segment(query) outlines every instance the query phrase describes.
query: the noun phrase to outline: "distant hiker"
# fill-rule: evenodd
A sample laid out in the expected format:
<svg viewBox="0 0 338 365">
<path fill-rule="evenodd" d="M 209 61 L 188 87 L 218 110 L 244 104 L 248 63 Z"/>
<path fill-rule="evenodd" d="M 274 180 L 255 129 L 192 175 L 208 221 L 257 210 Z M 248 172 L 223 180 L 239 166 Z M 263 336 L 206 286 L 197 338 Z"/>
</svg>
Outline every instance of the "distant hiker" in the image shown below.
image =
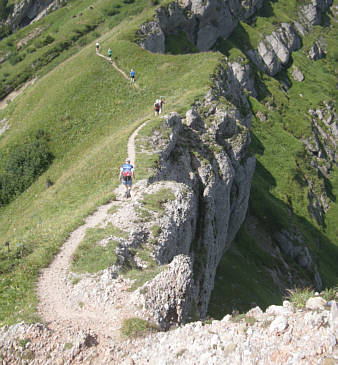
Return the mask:
<svg viewBox="0 0 338 365">
<path fill-rule="evenodd" d="M 159 98 L 158 100 L 157 98 L 154 104 L 154 110 L 155 116 L 158 116 L 160 111 L 161 105 Z"/>
<path fill-rule="evenodd" d="M 161 96 L 159 100 L 160 103 L 160 107 L 159 114 L 163 113 L 162 112 L 163 103 L 164 105 L 165 103 L 162 96 Z"/>
<path fill-rule="evenodd" d="M 135 178 L 134 168 L 132 164 L 131 166 L 130 159 L 131 158 L 127 158 L 126 161 L 126 163 L 122 165 L 122 167 L 120 169 L 119 180 L 120 180 L 122 176 L 122 182 L 126 189 L 125 196 L 126 198 L 130 197 L 130 193 L 132 188 L 132 178 Z"/>
<path fill-rule="evenodd" d="M 130 77 L 132 82 L 135 82 L 135 72 L 132 68 L 130 72 Z"/>
<path fill-rule="evenodd" d="M 100 48 L 99 42 L 96 42 L 96 52 L 99 52 L 99 46 Z"/>
<path fill-rule="evenodd" d="M 108 52 L 108 57 L 111 58 L 112 58 L 112 51 L 109 47 Z"/>
</svg>

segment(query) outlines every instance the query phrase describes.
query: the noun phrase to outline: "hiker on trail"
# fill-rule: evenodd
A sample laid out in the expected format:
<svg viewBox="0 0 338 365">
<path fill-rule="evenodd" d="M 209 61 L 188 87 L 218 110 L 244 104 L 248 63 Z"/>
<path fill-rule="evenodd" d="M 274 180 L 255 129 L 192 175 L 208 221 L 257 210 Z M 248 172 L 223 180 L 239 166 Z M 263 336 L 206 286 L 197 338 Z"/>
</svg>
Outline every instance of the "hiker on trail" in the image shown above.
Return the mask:
<svg viewBox="0 0 338 365">
<path fill-rule="evenodd" d="M 163 103 L 164 105 L 165 103 L 162 96 L 161 96 L 159 100 L 160 102 L 160 107 L 159 114 L 163 113 L 162 112 Z"/>
<path fill-rule="evenodd" d="M 158 116 L 161 108 L 161 103 L 159 99 L 156 99 L 155 103 L 154 104 L 154 108 L 155 116 Z"/>
<path fill-rule="evenodd" d="M 99 42 L 96 42 L 96 52 L 99 52 L 99 46 L 100 48 Z"/>
<path fill-rule="evenodd" d="M 126 163 L 122 165 L 122 167 L 120 169 L 119 180 L 120 180 L 122 176 L 122 182 L 126 189 L 125 196 L 126 198 L 130 197 L 130 193 L 132 188 L 132 178 L 135 178 L 134 168 L 132 164 L 131 166 L 130 159 L 131 158 L 127 158 L 126 161 Z"/>
<path fill-rule="evenodd" d="M 108 52 L 108 56 L 111 60 L 112 56 L 112 51 L 109 47 Z"/>
<path fill-rule="evenodd" d="M 130 72 L 130 77 L 132 82 L 135 82 L 135 72 L 132 68 Z"/>
</svg>

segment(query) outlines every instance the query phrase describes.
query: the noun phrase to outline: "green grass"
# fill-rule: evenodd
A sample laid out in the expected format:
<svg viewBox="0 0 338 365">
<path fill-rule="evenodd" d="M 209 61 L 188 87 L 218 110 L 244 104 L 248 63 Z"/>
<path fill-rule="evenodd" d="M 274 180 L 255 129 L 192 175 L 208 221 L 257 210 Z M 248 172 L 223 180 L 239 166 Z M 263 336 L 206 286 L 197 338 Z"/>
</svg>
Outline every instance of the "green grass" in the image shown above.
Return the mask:
<svg viewBox="0 0 338 365">
<path fill-rule="evenodd" d="M 183 31 L 178 34 L 174 34 L 166 36 L 165 43 L 165 47 L 166 53 L 173 54 L 195 53 L 199 52 L 198 48 L 188 40 L 186 35 Z"/>
<path fill-rule="evenodd" d="M 136 0 L 132 5 L 116 0 L 111 1 L 105 0 L 97 0 L 94 4 L 90 1 L 73 0 L 72 2 L 44 17 L 37 22 L 21 29 L 10 36 L 0 41 L 0 48 L 3 54 L 11 53 L 10 59 L 2 64 L 0 70 L 0 81 L 1 79 L 0 97 L 4 96 L 5 90 L 16 88 L 27 80 L 32 78 L 36 75 L 40 76 L 45 74 L 61 62 L 80 50 L 102 34 L 113 28 L 126 18 L 141 12 L 146 5 L 144 1 L 140 0 Z M 43 30 L 41 34 L 32 39 L 17 52 L 16 47 L 18 42 L 37 29 Z M 12 65 L 10 61 L 14 55 L 17 60 L 22 60 Z M 111 15 L 116 8 L 118 6 L 118 13 Z M 46 39 L 55 40 L 47 45 Z"/>
<path fill-rule="evenodd" d="M 208 315 L 214 318 L 219 319 L 223 318 L 225 314 L 231 313 L 234 311 L 245 312 L 256 305 L 265 308 L 272 304 L 281 303 L 282 299 L 280 292 L 267 272 L 263 267 L 273 268 L 278 265 L 274 258 L 260 248 L 254 240 L 249 235 L 242 227 L 231 247 L 222 258 L 217 270 L 214 287 L 211 297 L 208 310 Z"/>
<path fill-rule="evenodd" d="M 151 254 L 152 249 L 148 247 L 138 247 L 140 248 L 130 250 L 133 255 L 137 255 L 141 260 L 147 264 L 147 269 L 139 269 L 137 268 L 129 262 L 125 262 L 122 268 L 121 273 L 129 279 L 134 281 L 128 291 L 134 291 L 141 286 L 147 282 L 151 280 L 162 271 L 165 270 L 166 266 L 158 266 Z"/>
<path fill-rule="evenodd" d="M 307 300 L 312 297 L 314 297 L 314 291 L 309 288 L 306 288 L 302 289 L 294 289 L 289 291 L 289 294 L 287 298 L 296 308 L 304 308 Z"/>
<path fill-rule="evenodd" d="M 116 262 L 117 258 L 115 251 L 118 243 L 115 241 L 111 241 L 105 246 L 97 245 L 100 241 L 111 236 L 127 238 L 128 234 L 116 227 L 111 225 L 104 228 L 91 228 L 87 229 L 85 237 L 78 247 L 74 254 L 71 266 L 71 271 L 78 273 L 95 273 L 108 267 L 112 266 Z"/>
<path fill-rule="evenodd" d="M 125 274 L 126 277 L 132 280 L 135 280 L 129 290 L 134 291 L 143 285 L 148 281 L 152 280 L 156 276 L 163 270 L 163 267 L 153 267 L 142 270 L 132 269 Z"/>
<path fill-rule="evenodd" d="M 161 234 L 161 227 L 158 225 L 154 225 L 150 227 L 150 231 L 155 239 L 157 237 Z"/>
<path fill-rule="evenodd" d="M 125 337 L 139 337 L 151 332 L 158 331 L 159 329 L 148 321 L 139 318 L 133 317 L 135 318 L 129 318 L 124 320 L 122 324 L 121 331 L 122 336 Z"/>
<path fill-rule="evenodd" d="M 166 188 L 162 188 L 156 192 L 151 194 L 145 193 L 143 195 L 143 199 L 141 203 L 145 208 L 156 212 L 163 213 L 165 208 L 164 209 L 164 204 L 169 201 L 175 200 L 175 196 L 174 194 L 170 189 Z"/>
<path fill-rule="evenodd" d="M 61 245 L 75 228 L 82 224 L 83 218 L 95 210 L 97 206 L 108 201 L 113 197 L 121 162 L 125 159 L 127 139 L 135 128 L 152 115 L 153 100 L 160 95 L 166 96 L 166 112 L 190 106 L 197 95 L 205 93 L 208 88 L 208 81 L 220 58 L 219 54 L 208 53 L 180 56 L 152 54 L 125 40 L 128 32 L 138 26 L 154 10 L 150 9 L 139 14 L 116 26 L 101 38 L 102 53 L 111 47 L 116 62 L 126 73 L 132 67 L 137 71 L 139 89 L 134 87 L 109 65 L 107 61 L 95 55 L 95 41 L 81 48 L 75 56 L 64 61 L 49 65 L 48 73 L 31 86 L 4 110 L 0 112 L 0 119 L 6 117 L 12 126 L 0 139 L 0 149 L 14 144 L 32 131 L 42 127 L 50 136 L 50 148 L 55 158 L 51 166 L 23 193 L 7 206 L 0 208 L 0 234 L 4 242 L 9 239 L 12 248 L 22 242 L 27 249 L 27 256 L 13 258 L 12 252 L 8 255 L 4 246 L 0 249 L 0 323 L 13 323 L 21 320 L 36 321 L 36 305 L 35 284 L 40 268 L 47 266 Z M 47 175 L 55 184 L 47 189 L 45 185 Z M 60 15 L 58 34 L 62 32 L 64 21 Z M 47 24 L 50 19 L 48 15 L 43 21 Z M 64 36 L 70 28 L 65 27 Z M 71 18 L 72 13 L 68 14 L 63 16 Z M 192 77 L 198 72 L 199 78 Z M 21 69 L 13 69 L 13 74 Z M 13 37 L 22 37 L 16 33 Z M 155 68 L 161 72 L 152 72 Z"/>
</svg>

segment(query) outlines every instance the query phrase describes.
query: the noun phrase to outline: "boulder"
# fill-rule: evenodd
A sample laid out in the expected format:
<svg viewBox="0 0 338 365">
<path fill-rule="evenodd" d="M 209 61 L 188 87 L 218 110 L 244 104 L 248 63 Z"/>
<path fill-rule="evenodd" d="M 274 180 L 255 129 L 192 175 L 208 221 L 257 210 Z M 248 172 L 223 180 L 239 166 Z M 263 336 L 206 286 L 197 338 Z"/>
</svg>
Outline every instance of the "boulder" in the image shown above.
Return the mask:
<svg viewBox="0 0 338 365">
<path fill-rule="evenodd" d="M 297 68 L 299 67 L 293 66 L 292 69 L 292 76 L 294 80 L 300 82 L 304 81 L 304 76 L 302 72 Z"/>
<path fill-rule="evenodd" d="M 323 310 L 326 303 L 326 302 L 323 298 L 319 297 L 311 297 L 313 298 L 309 298 L 306 303 L 306 308 L 310 310 Z"/>
<path fill-rule="evenodd" d="M 273 333 L 274 332 L 280 333 L 284 331 L 288 326 L 288 321 L 286 317 L 282 315 L 278 316 L 272 321 L 272 322 L 269 327 L 269 332 Z"/>
</svg>

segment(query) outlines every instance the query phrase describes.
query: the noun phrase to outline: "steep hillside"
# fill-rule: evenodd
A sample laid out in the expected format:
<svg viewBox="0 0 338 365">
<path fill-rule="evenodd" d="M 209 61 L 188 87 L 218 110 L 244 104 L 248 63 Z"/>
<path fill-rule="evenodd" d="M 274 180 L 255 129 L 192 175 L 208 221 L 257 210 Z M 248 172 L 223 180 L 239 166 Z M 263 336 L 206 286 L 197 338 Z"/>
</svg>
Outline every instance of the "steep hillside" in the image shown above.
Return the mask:
<svg viewBox="0 0 338 365">
<path fill-rule="evenodd" d="M 256 17 L 250 20 L 249 24 L 241 23 L 226 41 L 221 41 L 215 46 L 231 60 L 250 66 L 250 78 L 254 80 L 254 89 L 248 90 L 254 115 L 252 132 L 253 138 L 252 149 L 257 157 L 257 166 L 253 181 L 247 220 L 229 252 L 225 255 L 220 266 L 210 307 L 210 315 L 217 317 L 232 310 L 247 310 L 255 303 L 265 306 L 274 303 L 289 287 L 314 286 L 318 288 L 336 286 L 338 281 L 338 273 L 336 269 L 338 234 L 335 222 L 338 218 L 336 198 L 337 190 L 337 119 L 335 105 L 337 99 L 336 76 L 337 23 L 335 16 L 336 8 L 334 4 L 328 17 L 323 16 L 322 26 L 309 27 L 302 37 L 302 47 L 291 55 L 287 63 L 273 79 L 250 62 L 247 50 L 254 48 L 259 40 L 276 28 L 276 19 L 293 20 L 282 1 L 264 5 Z M 308 264 L 305 254 L 299 254 L 299 248 L 304 245 L 309 249 L 314 267 L 319 268 L 317 278 L 303 272 Z M 294 74 L 295 66 L 305 77 L 301 82 Z M 316 46 L 320 44 L 321 54 L 312 55 Z M 254 275 L 245 275 L 249 264 Z M 223 280 L 231 277 L 229 282 Z"/>
<path fill-rule="evenodd" d="M 295 1 L 253 2 L 248 6 L 241 2 L 201 1 L 156 4 L 139 1 L 109 2 L 98 0 L 94 5 L 75 1 L 2 40 L 1 97 L 36 76 L 38 80 L 0 112 L 0 119 L 5 131 L 0 140 L 2 184 L 9 180 L 9 167 L 22 166 L 22 190 L 8 189 L 11 199 L 4 200 L 0 212 L 0 235 L 10 245 L 1 247 L 0 258 L 1 322 L 6 323 L 36 319 L 36 298 L 34 290 L 39 270 L 48 264 L 66 238 L 97 205 L 115 198 L 113 191 L 128 137 L 136 127 L 149 120 L 138 138 L 136 164 L 145 194 L 130 203 L 132 229 L 116 243 L 112 243 L 111 260 L 115 259 L 114 274 L 127 276 L 141 287 L 135 293 L 135 298 L 142 302 L 147 316 L 166 329 L 174 323 L 209 315 L 218 319 L 235 310 L 244 311 L 257 304 L 262 307 L 281 302 L 288 288 L 310 286 L 319 290 L 334 286 L 338 283 L 337 203 L 336 143 L 337 135 L 335 74 L 337 28 L 333 6 L 328 2 L 299 4 Z M 111 265 L 110 259 L 92 268 L 91 258 L 105 255 L 96 243 L 118 234 L 93 230 L 83 242 L 74 256 L 73 271 L 95 273 Z M 106 53 L 111 47 L 115 64 L 127 73 L 133 67 L 136 71 L 136 85 L 130 83 L 105 59 L 95 54 L 95 41 L 100 35 L 101 52 Z M 165 113 L 174 112 L 163 120 L 153 117 L 152 105 L 155 97 L 165 95 Z M 37 160 L 36 174 L 28 177 L 26 172 Z M 257 159 L 249 201 L 250 184 L 255 165 L 253 153 Z M 41 146 L 44 135 L 42 152 L 36 157 L 36 145 Z M 41 154 L 50 158 L 43 164 Z M 213 291 L 215 272 L 220 261 Z M 235 237 L 246 215 L 246 220 Z"/>
<path fill-rule="evenodd" d="M 129 33 L 139 26 L 151 8 L 136 17 L 132 17 L 101 38 L 101 48 L 104 53 L 111 47 L 116 64 L 127 73 L 132 66 L 137 72 L 137 88 L 128 81 L 104 59 L 95 55 L 95 42 L 83 48 L 76 56 L 61 64 L 38 81 L 1 112 L 0 119 L 5 118 L 9 128 L 0 140 L 2 150 L 17 144 L 24 138 L 41 129 L 49 136 L 49 148 L 54 157 L 52 165 L 28 189 L 9 204 L 1 208 L 0 227 L 2 240 L 9 241 L 9 247 L 1 246 L 1 321 L 12 322 L 22 319 L 32 319 L 36 304 L 34 285 L 40 268 L 46 265 L 72 230 L 77 227 L 84 218 L 99 205 L 113 197 L 113 190 L 117 183 L 118 168 L 125 157 L 125 148 L 128 136 L 146 118 L 151 120 L 153 115 L 152 106 L 155 98 L 164 94 L 167 102 L 166 110 L 184 110 L 200 95 L 206 92 L 209 77 L 220 58 L 219 54 L 199 54 L 192 57 L 188 55 L 178 57 L 152 55 L 127 40 Z M 199 78 L 192 77 L 198 72 Z M 190 86 L 187 92 L 187 80 Z"/>
</svg>

